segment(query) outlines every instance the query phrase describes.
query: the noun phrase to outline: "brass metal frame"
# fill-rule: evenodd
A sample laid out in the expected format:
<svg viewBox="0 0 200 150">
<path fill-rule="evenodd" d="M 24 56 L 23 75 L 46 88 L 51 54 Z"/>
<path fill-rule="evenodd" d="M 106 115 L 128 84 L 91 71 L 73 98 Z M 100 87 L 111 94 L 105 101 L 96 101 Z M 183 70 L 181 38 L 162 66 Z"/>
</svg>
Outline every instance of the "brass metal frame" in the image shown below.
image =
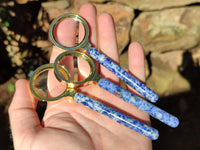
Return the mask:
<svg viewBox="0 0 200 150">
<path fill-rule="evenodd" d="M 29 80 L 29 84 L 31 92 L 32 92 L 37 99 L 44 101 L 53 101 L 58 100 L 63 97 L 69 96 L 73 97 L 73 93 L 75 93 L 75 91 L 72 91 L 70 88 L 69 90 L 66 86 L 66 90 L 60 95 L 56 97 L 48 97 L 50 98 L 44 97 L 37 92 L 35 85 L 36 85 L 35 82 L 38 76 L 45 71 L 52 69 L 54 69 L 54 64 L 46 64 L 44 65 L 43 65 L 37 68 L 33 73 L 30 79 Z M 60 65 L 59 70 L 61 69 L 64 74 L 65 72 L 66 78 L 71 78 L 71 76 L 68 70 L 61 68 L 61 67 Z"/>
<path fill-rule="evenodd" d="M 87 82 L 89 81 L 93 81 L 96 82 L 100 79 L 100 75 L 98 75 L 96 71 L 94 62 L 88 55 L 83 52 L 79 51 L 67 51 L 62 53 L 58 56 L 57 57 L 54 63 L 54 71 L 56 76 L 59 81 L 65 81 L 68 85 L 69 83 L 68 87 L 70 86 L 74 88 L 81 86 Z M 59 71 L 58 69 L 60 61 L 64 58 L 68 56 L 74 56 L 79 57 L 83 59 L 89 64 L 90 68 L 90 72 L 88 76 L 85 80 L 76 82 L 70 81 L 63 77 Z M 65 68 L 66 69 L 63 65 L 62 68 Z"/>
<path fill-rule="evenodd" d="M 79 16 L 74 14 L 65 14 L 63 15 L 62 15 L 53 20 L 50 26 L 49 33 L 50 38 L 53 44 L 63 50 L 74 51 L 72 50 L 78 49 L 80 48 L 85 50 L 87 51 L 91 46 L 91 45 L 88 40 L 89 34 L 89 29 L 87 24 L 85 20 Z M 57 42 L 54 36 L 54 30 L 58 22 L 62 20 L 63 19 L 67 19 L 65 18 L 70 18 L 75 20 L 76 21 L 80 22 L 83 26 L 85 31 L 85 35 L 82 41 L 78 44 L 72 47 L 66 47 L 62 45 Z"/>
<path fill-rule="evenodd" d="M 84 85 L 96 82 L 100 79 L 100 75 L 96 72 L 94 61 L 85 53 L 91 46 L 91 45 L 88 40 L 89 34 L 89 29 L 87 24 L 85 20 L 81 17 L 77 15 L 73 14 L 65 14 L 60 16 L 53 20 L 50 26 L 49 33 L 50 38 L 53 44 L 59 48 L 63 50 L 67 50 L 67 51 L 60 54 L 56 59 L 54 63 L 55 64 L 46 64 L 41 66 L 35 70 L 31 77 L 29 82 L 31 91 L 35 96 L 37 98 L 44 101 L 52 101 L 59 100 L 60 98 L 69 96 L 72 97 L 77 93 L 76 88 L 77 88 Z M 72 47 L 66 47 L 62 45 L 57 42 L 54 36 L 54 31 L 57 24 L 60 21 L 68 18 L 72 19 L 82 24 L 84 28 L 85 33 L 84 37 L 82 41 L 76 45 Z M 60 95 L 56 97 L 50 98 L 44 97 L 37 92 L 35 85 L 36 78 L 43 72 L 48 70 L 50 69 L 54 69 L 54 73 L 59 82 L 64 82 L 65 85 L 66 83 L 66 90 Z M 67 68 L 59 64 L 62 59 L 68 56 L 75 56 L 83 59 L 89 64 L 90 68 L 90 72 L 88 76 L 85 80 L 74 82 L 72 80 L 71 74 Z"/>
</svg>

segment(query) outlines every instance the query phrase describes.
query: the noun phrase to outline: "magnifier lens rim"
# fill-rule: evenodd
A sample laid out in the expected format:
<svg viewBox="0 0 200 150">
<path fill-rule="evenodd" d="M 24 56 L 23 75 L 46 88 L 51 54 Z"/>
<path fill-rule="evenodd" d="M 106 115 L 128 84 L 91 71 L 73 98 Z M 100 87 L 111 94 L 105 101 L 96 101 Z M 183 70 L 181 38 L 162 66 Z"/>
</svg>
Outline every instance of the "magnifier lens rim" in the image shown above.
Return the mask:
<svg viewBox="0 0 200 150">
<path fill-rule="evenodd" d="M 89 34 L 89 30 L 88 26 L 86 22 L 83 18 L 78 15 L 74 14 L 64 14 L 58 17 L 53 20 L 50 26 L 49 33 L 50 38 L 53 44 L 58 47 L 64 50 L 73 51 L 73 50 L 83 48 L 81 49 L 87 48 L 84 50 L 87 50 L 89 42 L 88 40 Z M 77 21 L 83 25 L 85 34 L 83 40 L 79 43 L 76 45 L 72 47 L 68 47 L 64 46 L 57 42 L 54 36 L 54 31 L 57 24 L 57 23 L 61 22 L 59 21 L 66 18 L 70 18 L 75 20 L 76 21 Z"/>
<path fill-rule="evenodd" d="M 29 80 L 29 84 L 31 92 L 32 92 L 37 99 L 44 101 L 53 101 L 61 99 L 62 97 L 70 95 L 70 94 L 66 89 L 67 89 L 67 85 L 66 88 L 63 93 L 60 95 L 56 97 L 49 98 L 41 96 L 42 95 L 38 93 L 35 86 L 36 85 L 35 83 L 38 76 L 44 72 L 50 70 L 50 69 L 54 69 L 54 64 L 47 64 L 43 65 L 37 68 L 33 73 Z M 70 71 L 64 70 L 66 74 L 68 79 L 71 80 L 71 74 L 68 72 Z M 61 67 L 58 68 L 62 69 Z"/>
<path fill-rule="evenodd" d="M 72 84 L 76 87 L 85 83 L 89 81 L 93 81 L 96 74 L 97 74 L 96 71 L 94 62 L 88 55 L 83 52 L 79 51 L 75 50 L 77 51 L 69 51 L 61 53 L 59 56 L 58 55 L 54 63 L 55 73 L 58 78 L 58 80 L 62 80 L 68 83 Z M 67 81 L 59 72 L 57 68 L 58 68 L 58 66 L 62 59 L 69 56 L 76 56 L 78 59 L 78 57 L 83 59 L 84 60 L 89 64 L 90 68 L 90 72 L 87 78 L 81 81 L 73 82 L 71 79 L 70 83 L 68 79 Z"/>
</svg>

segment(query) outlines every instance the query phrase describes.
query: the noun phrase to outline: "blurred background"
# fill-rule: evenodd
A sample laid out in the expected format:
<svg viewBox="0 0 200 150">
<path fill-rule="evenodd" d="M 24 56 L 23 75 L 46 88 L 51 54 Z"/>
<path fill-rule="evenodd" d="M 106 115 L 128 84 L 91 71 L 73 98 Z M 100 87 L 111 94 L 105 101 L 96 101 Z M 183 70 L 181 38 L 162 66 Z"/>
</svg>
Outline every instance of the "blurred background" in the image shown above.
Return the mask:
<svg viewBox="0 0 200 150">
<path fill-rule="evenodd" d="M 52 45 L 49 39 L 48 34 L 49 25 L 54 18 L 64 13 L 78 13 L 80 6 L 85 3 L 90 2 L 96 5 L 98 13 L 107 12 L 113 15 L 116 26 L 121 65 L 123 69 L 128 69 L 127 60 L 128 56 L 127 53 L 128 45 L 133 41 L 138 41 L 143 45 L 146 57 L 146 69 L 147 85 L 152 89 L 159 94 L 160 98 L 156 105 L 161 108 L 177 116 L 180 120 L 180 124 L 177 128 L 173 129 L 152 118 L 152 126 L 158 129 L 160 133 L 159 139 L 153 142 L 154 150 L 200 150 L 200 80 L 200 61 L 200 0 L 175 0 L 171 1 L 155 0 L 63 0 L 14 0 L 0 0 L 0 96 L 0 149 L 9 150 L 13 150 L 7 111 L 15 89 L 14 85 L 17 79 L 23 78 L 27 78 L 33 70 L 44 63 L 48 63 Z"/>
</svg>

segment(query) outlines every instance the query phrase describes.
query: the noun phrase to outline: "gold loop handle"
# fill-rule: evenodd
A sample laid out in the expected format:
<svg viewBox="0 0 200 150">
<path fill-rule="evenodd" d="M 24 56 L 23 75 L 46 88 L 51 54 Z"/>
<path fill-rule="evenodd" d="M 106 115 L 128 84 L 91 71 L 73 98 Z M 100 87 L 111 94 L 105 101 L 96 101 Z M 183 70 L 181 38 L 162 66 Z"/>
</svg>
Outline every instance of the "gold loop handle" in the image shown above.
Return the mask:
<svg viewBox="0 0 200 150">
<path fill-rule="evenodd" d="M 72 14 L 65 14 L 63 15 L 62 15 L 53 20 L 50 26 L 49 33 L 50 38 L 53 44 L 58 47 L 64 50 L 72 51 L 76 49 L 83 49 L 87 51 L 91 46 L 91 45 L 88 40 L 89 34 L 89 30 L 88 26 L 86 22 L 83 18 L 78 15 Z M 78 44 L 73 47 L 66 47 L 57 42 L 54 36 L 54 32 L 56 25 L 60 20 L 64 19 L 65 18 L 70 18 L 74 19 L 74 20 L 79 22 L 83 25 L 85 32 L 85 34 L 83 40 Z"/>
</svg>

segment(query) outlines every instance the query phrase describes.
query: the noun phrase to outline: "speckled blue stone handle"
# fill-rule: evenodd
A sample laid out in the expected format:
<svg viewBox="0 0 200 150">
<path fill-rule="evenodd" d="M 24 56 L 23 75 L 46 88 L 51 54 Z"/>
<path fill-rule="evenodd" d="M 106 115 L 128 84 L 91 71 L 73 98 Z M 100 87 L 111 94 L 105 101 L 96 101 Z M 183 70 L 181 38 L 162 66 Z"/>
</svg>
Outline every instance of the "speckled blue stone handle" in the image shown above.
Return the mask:
<svg viewBox="0 0 200 150">
<path fill-rule="evenodd" d="M 116 95 L 120 97 L 122 99 L 138 108 L 147 113 L 153 117 L 168 125 L 169 126 L 174 128 L 178 126 L 179 122 L 178 118 L 177 118 L 174 116 L 161 109 L 150 103 L 137 96 L 126 90 L 113 83 L 106 79 L 102 78 L 101 78 L 98 83 L 99 86 L 104 89 L 111 93 Z"/>
<path fill-rule="evenodd" d="M 156 102 L 158 99 L 158 95 L 153 91 L 146 86 L 135 78 L 130 74 L 124 70 L 122 68 L 112 61 L 107 57 L 101 53 L 96 49 L 94 48 L 90 48 L 88 51 L 88 53 L 91 57 L 104 66 L 109 70 L 119 77 L 122 80 L 126 83 L 128 84 L 132 87 L 142 95 L 146 98 L 152 102 Z"/>
<path fill-rule="evenodd" d="M 99 113 L 104 115 L 129 128 L 139 133 L 144 135 L 153 140 L 155 140 L 158 138 L 159 134 L 158 130 L 155 129 L 134 119 L 112 108 L 91 98 L 84 95 L 85 94 L 80 93 L 76 93 L 74 97 L 75 101 L 84 105 L 98 112 Z"/>
</svg>

